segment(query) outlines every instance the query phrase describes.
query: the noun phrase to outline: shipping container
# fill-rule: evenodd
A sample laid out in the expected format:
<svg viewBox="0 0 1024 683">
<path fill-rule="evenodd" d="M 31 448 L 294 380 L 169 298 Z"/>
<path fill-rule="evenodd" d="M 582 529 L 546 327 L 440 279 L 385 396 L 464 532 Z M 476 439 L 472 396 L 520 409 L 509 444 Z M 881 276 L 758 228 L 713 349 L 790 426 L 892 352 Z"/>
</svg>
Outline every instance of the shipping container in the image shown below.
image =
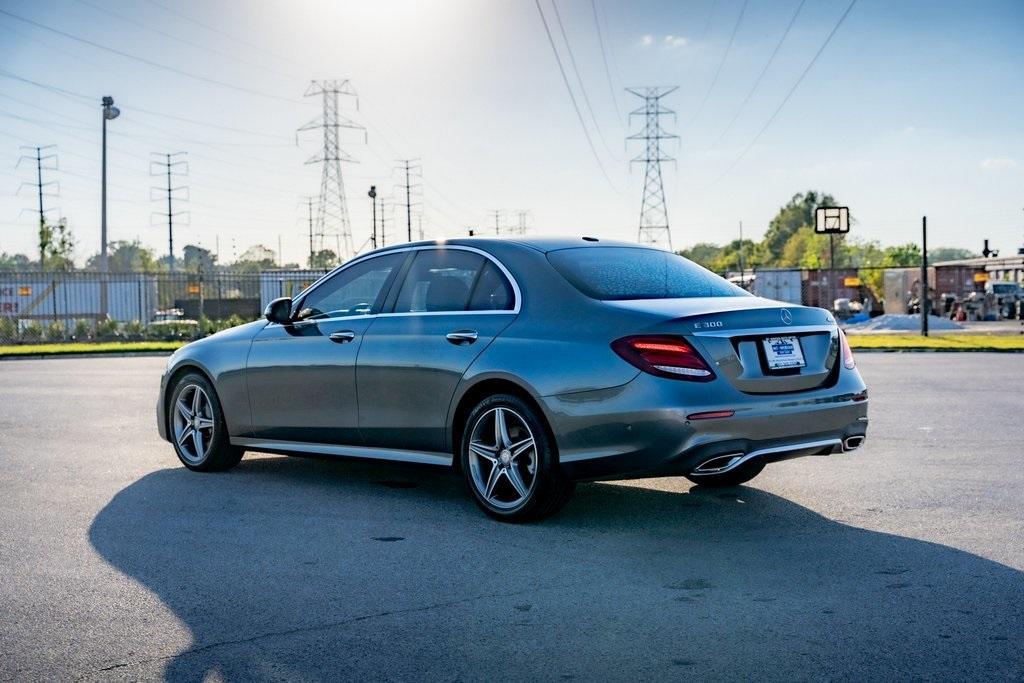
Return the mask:
<svg viewBox="0 0 1024 683">
<path fill-rule="evenodd" d="M 756 275 L 753 286 L 753 293 L 758 296 L 774 300 L 795 304 L 802 304 L 802 271 L 798 269 L 758 269 L 755 274 Z"/>
</svg>

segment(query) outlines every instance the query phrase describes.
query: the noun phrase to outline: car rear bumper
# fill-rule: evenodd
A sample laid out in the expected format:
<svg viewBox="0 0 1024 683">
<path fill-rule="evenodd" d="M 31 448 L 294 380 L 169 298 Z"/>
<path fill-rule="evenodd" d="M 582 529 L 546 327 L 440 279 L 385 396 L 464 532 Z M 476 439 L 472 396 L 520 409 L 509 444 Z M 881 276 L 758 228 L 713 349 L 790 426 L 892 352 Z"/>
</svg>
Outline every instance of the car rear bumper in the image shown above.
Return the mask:
<svg viewBox="0 0 1024 683">
<path fill-rule="evenodd" d="M 723 383 L 698 384 L 662 379 L 642 374 L 627 385 L 610 389 L 544 397 L 542 403 L 558 443 L 561 468 L 573 480 L 613 479 L 684 475 L 723 473 L 751 460 L 769 462 L 809 455 L 826 455 L 852 450 L 862 443 L 867 431 L 867 403 L 864 385 L 856 371 L 843 371 L 835 385 L 825 389 L 778 395 L 746 395 Z M 701 420 L 694 415 L 715 411 L 734 411 L 728 416 Z"/>
</svg>

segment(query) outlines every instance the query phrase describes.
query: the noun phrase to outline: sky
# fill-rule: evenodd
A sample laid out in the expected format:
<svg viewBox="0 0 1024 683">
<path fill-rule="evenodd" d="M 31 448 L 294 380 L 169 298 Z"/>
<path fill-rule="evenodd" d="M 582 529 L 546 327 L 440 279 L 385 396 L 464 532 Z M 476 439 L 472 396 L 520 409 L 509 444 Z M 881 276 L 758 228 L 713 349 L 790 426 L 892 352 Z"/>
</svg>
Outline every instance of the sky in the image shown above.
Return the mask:
<svg viewBox="0 0 1024 683">
<path fill-rule="evenodd" d="M 878 0 L 759 0 L 620 2 L 609 0 L 538 0 L 578 107 L 577 116 L 535 0 L 211 1 L 4 0 L 0 5 L 0 251 L 36 254 L 36 206 L 34 161 L 20 161 L 24 146 L 55 145 L 57 170 L 48 170 L 50 218 L 66 217 L 75 237 L 78 263 L 98 251 L 100 239 L 100 98 L 109 94 L 123 113 L 108 124 L 109 240 L 138 240 L 163 255 L 167 247 L 166 196 L 150 189 L 167 181 L 150 175 L 153 153 L 186 152 L 188 176 L 174 179 L 189 190 L 175 228 L 176 254 L 187 243 L 218 250 L 220 262 L 230 262 L 254 243 L 281 250 L 284 262 L 305 262 L 308 246 L 306 196 L 319 193 L 321 166 L 305 163 L 320 152 L 320 132 L 296 132 L 320 115 L 320 99 L 303 96 L 313 79 L 348 79 L 357 97 L 342 97 L 342 114 L 366 130 L 342 130 L 342 149 L 357 162 L 342 164 L 354 246 L 366 250 L 371 229 L 370 184 L 383 195 L 402 195 L 395 159 L 419 158 L 423 178 L 415 209 L 428 239 L 494 233 L 494 210 L 505 231 L 526 210 L 530 235 L 569 234 L 636 240 L 643 183 L 643 165 L 628 162 L 642 150 L 624 138 L 640 130 L 640 119 L 627 114 L 643 103 L 625 87 L 678 86 L 662 103 L 677 113 L 662 124 L 680 138 L 665 143 L 664 185 L 674 248 L 735 239 L 742 220 L 745 237 L 758 239 L 778 209 L 794 194 L 811 189 L 827 192 L 852 210 L 854 236 L 888 245 L 919 240 L 921 215 L 928 215 L 929 244 L 980 250 L 982 239 L 1011 254 L 1024 240 L 1024 2 Z M 387 242 L 405 240 L 403 196 L 387 207 Z"/>
</svg>

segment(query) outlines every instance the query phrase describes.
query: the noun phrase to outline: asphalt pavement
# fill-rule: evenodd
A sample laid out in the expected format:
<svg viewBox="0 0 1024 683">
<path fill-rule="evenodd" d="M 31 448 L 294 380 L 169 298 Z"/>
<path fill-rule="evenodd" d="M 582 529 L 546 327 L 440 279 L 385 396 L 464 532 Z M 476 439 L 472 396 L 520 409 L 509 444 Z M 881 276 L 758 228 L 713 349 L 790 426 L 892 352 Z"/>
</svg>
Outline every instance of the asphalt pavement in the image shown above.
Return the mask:
<svg viewBox="0 0 1024 683">
<path fill-rule="evenodd" d="M 477 511 L 458 479 L 440 469 L 358 461 L 248 455 L 233 472 L 201 475 L 184 470 L 154 429 L 154 404 L 163 358 L 56 359 L 0 362 L 0 679 L 343 680 L 624 680 L 655 679 L 1022 680 L 1024 674 L 1024 354 L 859 354 L 871 395 L 869 441 L 856 453 L 777 463 L 746 486 L 712 492 L 675 478 L 581 485 L 565 511 L 544 523 L 522 526 L 498 524 Z"/>
</svg>

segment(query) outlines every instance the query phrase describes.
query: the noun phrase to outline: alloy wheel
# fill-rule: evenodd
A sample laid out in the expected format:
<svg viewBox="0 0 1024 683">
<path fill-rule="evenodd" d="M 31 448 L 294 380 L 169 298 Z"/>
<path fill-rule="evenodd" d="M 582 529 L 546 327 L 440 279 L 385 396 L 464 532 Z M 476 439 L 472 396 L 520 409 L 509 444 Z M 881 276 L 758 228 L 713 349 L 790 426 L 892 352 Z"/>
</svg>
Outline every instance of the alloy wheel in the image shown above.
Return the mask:
<svg viewBox="0 0 1024 683">
<path fill-rule="evenodd" d="M 175 403 L 174 416 L 174 436 L 182 457 L 191 464 L 199 464 L 205 459 L 213 443 L 214 425 L 212 404 L 204 389 L 197 385 L 189 384 L 179 393 Z"/>
<path fill-rule="evenodd" d="M 506 407 L 495 407 L 480 416 L 473 428 L 469 444 L 469 464 L 473 482 L 478 494 L 490 505 L 496 508 L 505 510 L 517 508 L 528 498 L 536 482 L 538 459 L 535 439 L 524 418 L 515 411 Z"/>
</svg>

